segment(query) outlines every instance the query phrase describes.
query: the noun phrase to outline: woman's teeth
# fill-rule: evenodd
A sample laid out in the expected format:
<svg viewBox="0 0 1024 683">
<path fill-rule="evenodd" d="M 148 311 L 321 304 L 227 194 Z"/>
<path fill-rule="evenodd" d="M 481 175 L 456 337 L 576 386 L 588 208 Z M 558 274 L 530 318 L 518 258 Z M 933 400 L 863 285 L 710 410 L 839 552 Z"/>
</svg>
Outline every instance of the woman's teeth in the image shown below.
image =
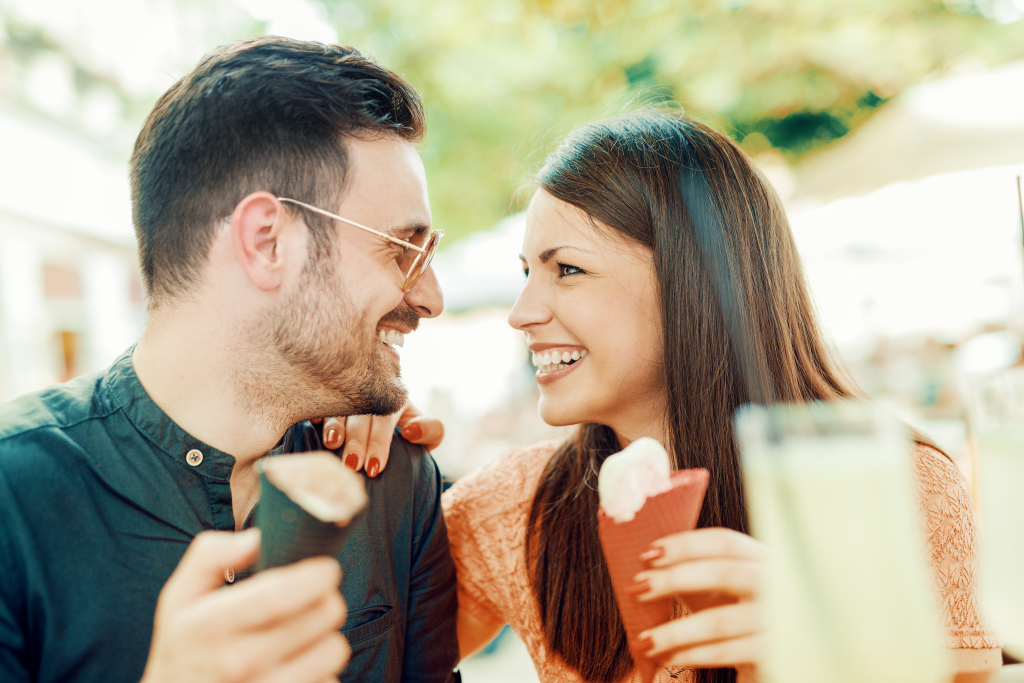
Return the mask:
<svg viewBox="0 0 1024 683">
<path fill-rule="evenodd" d="M 389 345 L 403 347 L 404 345 L 404 334 L 394 329 L 378 329 L 378 340 Z"/>
<path fill-rule="evenodd" d="M 532 357 L 532 362 L 534 366 L 539 368 L 539 372 L 544 373 L 551 372 L 568 366 L 579 360 L 587 355 L 589 351 L 585 350 L 578 350 L 558 352 L 548 352 L 534 353 Z"/>
</svg>

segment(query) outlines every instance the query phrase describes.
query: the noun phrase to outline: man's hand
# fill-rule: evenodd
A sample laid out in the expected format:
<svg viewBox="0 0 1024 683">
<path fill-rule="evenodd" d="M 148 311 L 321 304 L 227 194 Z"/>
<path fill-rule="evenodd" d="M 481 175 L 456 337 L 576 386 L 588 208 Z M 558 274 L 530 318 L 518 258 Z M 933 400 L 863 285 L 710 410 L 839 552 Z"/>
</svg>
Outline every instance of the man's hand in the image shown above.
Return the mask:
<svg viewBox="0 0 1024 683">
<path fill-rule="evenodd" d="M 355 472 L 365 466 L 368 477 L 374 478 L 386 467 L 395 425 L 402 427 L 402 435 L 407 441 L 425 446 L 429 451 L 438 447 L 445 436 L 443 424 L 436 418 L 422 415 L 414 405 L 407 402 L 402 410 L 390 416 L 356 416 L 327 418 L 323 425 L 323 445 L 332 450 L 345 446 L 341 456 L 343 463 Z"/>
<path fill-rule="evenodd" d="M 226 569 L 239 570 L 250 565 L 257 557 L 260 544 L 260 532 L 254 529 L 243 532 L 203 532 L 196 537 L 160 594 L 155 615 L 153 639 L 142 683 L 336 683 L 336 676 L 348 661 L 350 649 L 338 630 L 345 621 L 346 609 L 338 589 L 342 572 L 336 559 L 314 558 L 285 567 L 267 570 L 235 585 L 224 586 Z"/>
</svg>

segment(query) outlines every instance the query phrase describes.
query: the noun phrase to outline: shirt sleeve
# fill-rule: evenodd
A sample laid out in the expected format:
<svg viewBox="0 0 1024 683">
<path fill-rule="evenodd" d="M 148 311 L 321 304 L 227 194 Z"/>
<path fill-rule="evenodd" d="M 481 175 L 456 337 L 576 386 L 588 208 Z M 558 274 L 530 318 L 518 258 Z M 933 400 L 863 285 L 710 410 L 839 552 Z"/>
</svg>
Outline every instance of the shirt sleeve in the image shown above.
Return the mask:
<svg viewBox="0 0 1024 683">
<path fill-rule="evenodd" d="M 412 455 L 416 477 L 415 536 L 413 540 L 413 549 L 402 681 L 435 681 L 445 683 L 454 680 L 454 669 L 460 660 L 456 631 L 457 606 L 455 568 L 450 554 L 447 530 L 441 510 L 441 476 L 432 457 L 425 452 Z"/>
<path fill-rule="evenodd" d="M 452 556 L 456 567 L 458 586 L 458 607 L 485 623 L 506 622 L 503 612 L 494 600 L 494 579 L 496 567 L 502 563 L 494 551 L 494 539 L 481 532 L 478 515 L 483 509 L 475 503 L 477 494 L 484 491 L 483 487 L 475 485 L 476 476 L 459 480 L 444 496 L 444 513 L 449 530 Z"/>
<path fill-rule="evenodd" d="M 997 658 L 1001 642 L 981 619 L 977 593 L 976 521 L 972 500 L 964 478 L 948 458 L 933 449 L 921 446 L 915 452 L 914 471 L 925 528 L 927 551 L 932 568 L 946 634 L 947 646 L 955 650 L 995 650 Z M 957 666 L 961 671 L 972 667 Z"/>
<path fill-rule="evenodd" d="M 18 617 L 25 592 L 19 573 L 12 564 L 15 553 L 13 545 L 7 534 L 11 525 L 16 523 L 17 515 L 9 514 L 13 502 L 8 494 L 7 482 L 0 472 L 0 510 L 7 510 L 8 514 L 3 514 L 4 524 L 0 531 L 0 613 L 0 681 L 7 683 L 29 683 L 32 679 L 29 669 L 27 652 L 26 633 Z"/>
<path fill-rule="evenodd" d="M 525 611 L 529 611 L 527 596 L 531 596 L 529 573 L 526 566 L 525 537 L 528 514 L 540 475 L 556 449 L 556 442 L 545 442 L 531 447 L 516 449 L 459 480 L 443 497 L 444 514 L 448 525 L 452 554 L 457 571 L 459 607 L 485 623 L 511 624 L 515 629 Z"/>
</svg>

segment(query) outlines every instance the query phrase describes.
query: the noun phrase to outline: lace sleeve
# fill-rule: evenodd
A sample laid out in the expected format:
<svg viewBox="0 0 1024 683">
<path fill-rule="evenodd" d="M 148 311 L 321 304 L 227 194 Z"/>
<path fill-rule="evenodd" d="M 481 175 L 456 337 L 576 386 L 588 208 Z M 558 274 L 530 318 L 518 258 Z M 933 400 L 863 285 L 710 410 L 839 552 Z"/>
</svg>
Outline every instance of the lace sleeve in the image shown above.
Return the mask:
<svg viewBox="0 0 1024 683">
<path fill-rule="evenodd" d="M 976 554 L 976 521 L 971 497 L 964 479 L 953 463 L 942 454 L 931 448 L 920 446 L 915 451 L 914 472 L 925 524 L 925 535 L 929 557 L 935 576 L 935 587 L 939 595 L 943 620 L 947 630 L 947 646 L 956 649 L 980 649 L 1001 648 L 1001 642 L 980 619 L 976 586 L 977 559 Z"/>
<path fill-rule="evenodd" d="M 451 551 L 456 566 L 459 606 L 485 622 L 510 623 L 521 608 L 522 596 L 528 593 L 528 577 L 525 566 L 524 541 L 526 517 L 541 473 L 557 444 L 552 441 L 531 447 L 515 450 L 458 481 L 441 499 L 449 534 Z"/>
</svg>

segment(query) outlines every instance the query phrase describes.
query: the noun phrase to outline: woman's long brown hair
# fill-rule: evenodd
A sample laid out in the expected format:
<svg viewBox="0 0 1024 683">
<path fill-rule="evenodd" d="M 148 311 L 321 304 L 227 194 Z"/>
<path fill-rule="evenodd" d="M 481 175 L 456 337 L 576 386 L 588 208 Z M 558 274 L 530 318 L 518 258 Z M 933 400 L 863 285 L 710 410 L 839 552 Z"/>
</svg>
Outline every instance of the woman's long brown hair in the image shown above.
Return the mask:
<svg viewBox="0 0 1024 683">
<path fill-rule="evenodd" d="M 832 362 L 821 335 L 784 209 L 773 189 L 733 141 L 699 123 L 671 113 L 643 112 L 591 124 L 575 132 L 549 157 L 537 177 L 539 188 L 587 213 L 600 229 L 610 228 L 651 250 L 659 284 L 664 340 L 665 415 L 670 441 L 667 445 L 675 468 L 706 467 L 712 476 L 697 527 L 725 527 L 748 533 L 748 520 L 733 415 L 746 402 L 830 400 L 858 393 Z M 544 632 L 551 650 L 589 682 L 614 683 L 634 668 L 597 534 L 597 474 L 605 457 L 621 449 L 616 435 L 607 425 L 587 424 L 552 457 L 540 481 L 530 512 L 526 544 L 533 588 L 539 602 Z M 699 201 L 714 213 L 720 234 L 709 242 L 696 231 L 692 217 Z M 697 670 L 697 682 L 734 681 L 734 669 Z M 744 302 L 738 310 L 721 300 L 721 264 L 729 270 L 732 301 Z M 698 197 L 685 189 L 689 186 L 700 188 Z"/>
</svg>

